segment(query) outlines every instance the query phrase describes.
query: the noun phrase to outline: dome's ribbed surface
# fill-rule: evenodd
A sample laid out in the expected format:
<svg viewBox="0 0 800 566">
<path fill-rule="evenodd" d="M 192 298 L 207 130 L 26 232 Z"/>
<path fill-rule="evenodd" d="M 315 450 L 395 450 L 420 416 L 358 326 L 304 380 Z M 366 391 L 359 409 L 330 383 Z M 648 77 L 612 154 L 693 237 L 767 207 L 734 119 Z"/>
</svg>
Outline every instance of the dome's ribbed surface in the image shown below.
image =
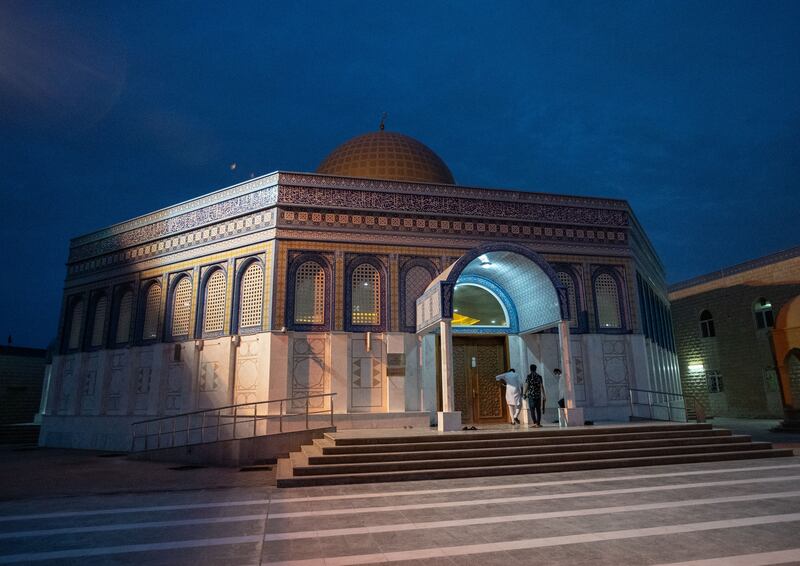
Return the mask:
<svg viewBox="0 0 800 566">
<path fill-rule="evenodd" d="M 342 144 L 329 154 L 318 168 L 316 173 L 332 175 L 376 179 L 380 179 L 447 184 L 455 184 L 452 174 L 446 164 L 429 148 L 415 139 L 395 132 L 377 131 L 358 136 Z"/>
</svg>

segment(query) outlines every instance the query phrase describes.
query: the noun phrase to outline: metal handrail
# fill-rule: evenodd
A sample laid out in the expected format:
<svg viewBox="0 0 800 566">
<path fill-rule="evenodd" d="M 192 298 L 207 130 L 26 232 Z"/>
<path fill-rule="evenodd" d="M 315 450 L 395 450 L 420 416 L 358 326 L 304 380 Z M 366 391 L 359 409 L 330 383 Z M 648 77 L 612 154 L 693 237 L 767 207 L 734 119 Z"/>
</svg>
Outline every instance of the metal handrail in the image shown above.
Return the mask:
<svg viewBox="0 0 800 566">
<path fill-rule="evenodd" d="M 662 408 L 666 409 L 667 421 L 672 422 L 673 410 L 683 411 L 683 421 L 686 421 L 686 399 L 684 395 L 678 393 L 645 389 L 633 388 L 629 388 L 629 400 L 631 417 L 636 417 L 634 406 L 649 406 L 649 420 L 665 420 L 657 418 L 653 410 L 655 408 Z M 646 393 L 649 401 L 645 404 L 634 400 L 634 393 Z M 666 402 L 664 403 L 659 402 L 659 397 L 663 397 Z M 657 395 L 656 402 L 653 402 L 653 395 Z M 670 398 L 677 398 L 674 405 Z"/>
<path fill-rule="evenodd" d="M 192 445 L 223 440 L 249 438 L 270 434 L 268 421 L 278 420 L 278 432 L 284 432 L 284 419 L 304 415 L 305 419 L 305 430 L 309 430 L 309 415 L 330 413 L 330 426 L 333 426 L 334 403 L 333 398 L 337 393 L 326 393 L 230 405 L 160 417 L 136 422 L 131 424 L 131 452 Z M 328 410 L 324 408 L 318 411 L 311 411 L 311 399 L 330 397 Z M 259 415 L 259 406 L 278 403 L 279 407 L 277 414 L 270 414 L 268 410 Z M 291 409 L 294 402 L 302 402 L 302 410 L 298 412 L 284 412 L 284 409 Z M 192 442 L 192 433 L 199 430 L 199 441 Z M 177 423 L 181 418 L 186 420 L 185 426 L 178 428 Z M 258 431 L 260 422 L 264 423 L 264 435 Z M 137 448 L 137 440 L 143 440 L 143 446 Z M 151 428 L 157 422 L 156 432 L 150 432 Z M 161 442 L 166 434 L 170 442 Z M 151 446 L 150 438 L 155 438 L 155 446 Z M 137 429 L 144 427 L 143 433 L 137 434 Z M 200 426 L 193 426 L 193 422 L 199 421 Z M 226 427 L 231 427 L 230 435 L 226 431 Z M 212 437 L 208 435 L 210 430 L 214 430 Z M 179 442 L 179 436 L 183 436 L 183 442 Z M 165 430 L 164 423 L 168 425 Z"/>
</svg>

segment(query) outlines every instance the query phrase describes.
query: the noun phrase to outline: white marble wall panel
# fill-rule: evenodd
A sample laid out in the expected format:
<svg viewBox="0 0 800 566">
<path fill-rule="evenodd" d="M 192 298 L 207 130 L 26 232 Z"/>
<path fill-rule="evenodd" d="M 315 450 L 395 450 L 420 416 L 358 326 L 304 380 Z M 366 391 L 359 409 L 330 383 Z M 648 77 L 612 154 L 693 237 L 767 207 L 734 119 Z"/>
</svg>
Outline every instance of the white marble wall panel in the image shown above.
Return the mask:
<svg viewBox="0 0 800 566">
<path fill-rule="evenodd" d="M 131 350 L 127 349 L 122 349 L 114 350 L 109 353 L 110 361 L 108 370 L 105 376 L 106 382 L 103 389 L 104 401 L 104 413 L 112 415 L 118 415 L 127 413 L 127 406 L 129 389 L 128 387 L 131 377 Z"/>
<path fill-rule="evenodd" d="M 306 334 L 295 333 L 290 337 L 291 355 L 289 370 L 291 397 L 302 397 L 307 395 L 322 394 L 328 392 L 330 388 L 329 383 L 330 376 L 328 358 L 329 347 L 328 342 L 328 335 L 324 333 L 312 333 Z M 321 409 L 326 406 L 325 399 L 320 396 L 309 401 L 309 408 Z M 291 403 L 294 410 L 305 410 L 305 399 Z"/>
<path fill-rule="evenodd" d="M 440 337 L 436 334 L 429 333 L 423 336 L 421 346 L 422 350 L 420 364 L 421 393 L 420 410 L 432 412 L 437 411 L 437 369 L 436 343 Z"/>
<path fill-rule="evenodd" d="M 365 334 L 354 334 L 352 339 L 351 348 L 350 397 L 350 409 L 355 412 L 379 412 L 386 409 L 387 401 L 386 364 L 386 347 L 384 339 L 373 335 L 368 342 Z"/>
<path fill-rule="evenodd" d="M 335 332 L 330 334 L 330 392 L 337 394 L 332 399 L 335 413 L 343 414 L 348 412 L 349 402 L 350 352 L 350 338 L 347 333 L 339 332 Z"/>
<path fill-rule="evenodd" d="M 104 354 L 102 357 L 100 352 L 94 352 L 87 355 L 86 363 L 81 373 L 80 394 L 80 413 L 84 415 L 92 415 L 99 414 L 101 394 L 101 387 L 104 363 L 103 365 Z"/>
<path fill-rule="evenodd" d="M 236 350 L 236 357 L 234 387 L 234 404 L 251 403 L 267 400 L 268 384 L 269 339 L 266 335 L 256 334 L 257 335 L 242 336 Z"/>
<path fill-rule="evenodd" d="M 267 385 L 268 395 L 268 399 L 274 400 L 283 399 L 290 397 L 291 393 L 289 373 L 290 338 L 294 333 L 277 332 L 264 334 L 269 342 L 269 353 L 268 366 L 269 380 Z M 280 403 L 271 403 L 268 408 L 269 414 L 278 414 L 280 407 Z"/>
<path fill-rule="evenodd" d="M 421 411 L 422 389 L 421 368 L 422 370 L 421 359 L 422 338 L 412 334 L 405 334 L 403 338 L 405 357 L 405 410 L 410 411 Z"/>
<path fill-rule="evenodd" d="M 197 386 L 198 409 L 205 409 L 232 404 L 232 380 L 231 369 L 232 343 L 229 336 L 214 340 L 205 340 L 199 355 Z"/>
</svg>

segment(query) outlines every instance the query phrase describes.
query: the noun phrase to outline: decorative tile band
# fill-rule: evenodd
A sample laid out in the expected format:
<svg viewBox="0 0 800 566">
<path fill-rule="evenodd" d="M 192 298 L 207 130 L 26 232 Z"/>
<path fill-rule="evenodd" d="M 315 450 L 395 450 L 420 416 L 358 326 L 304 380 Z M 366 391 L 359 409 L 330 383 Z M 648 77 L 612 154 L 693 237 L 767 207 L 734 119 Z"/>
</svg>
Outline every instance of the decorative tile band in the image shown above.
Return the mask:
<svg viewBox="0 0 800 566">
<path fill-rule="evenodd" d="M 232 239 L 250 233 L 269 229 L 275 225 L 275 216 L 273 211 L 269 210 L 250 216 L 238 218 L 213 226 L 204 228 L 188 233 L 184 233 L 140 246 L 126 249 L 99 257 L 69 265 L 67 270 L 68 278 L 96 270 L 142 262 L 154 258 L 174 254 L 178 252 L 209 245 L 213 243 Z M 198 250 L 198 253 L 207 253 L 207 250 Z"/>
<path fill-rule="evenodd" d="M 517 202 L 483 199 L 473 199 L 447 195 L 389 193 L 341 188 L 290 186 L 280 185 L 278 199 L 279 205 L 298 205 L 381 211 L 394 211 L 410 213 L 444 214 L 483 219 L 498 218 L 531 218 L 545 222 L 563 222 L 576 224 L 627 227 L 629 223 L 626 210 L 544 204 L 532 202 Z"/>
<path fill-rule="evenodd" d="M 276 172 L 201 196 L 179 204 L 172 206 L 81 236 L 71 239 L 71 247 L 77 247 L 87 243 L 103 239 L 169 218 L 187 212 L 192 211 L 230 199 L 234 197 L 276 185 L 278 180 L 278 173 Z"/>
<path fill-rule="evenodd" d="M 278 191 L 276 185 L 265 189 L 243 195 L 151 224 L 71 249 L 69 261 L 73 262 L 145 243 L 171 234 L 175 234 L 273 206 L 276 201 Z"/>
<path fill-rule="evenodd" d="M 293 226 L 313 228 L 339 228 L 362 232 L 411 232 L 416 234 L 425 233 L 435 238 L 435 234 L 459 234 L 506 238 L 520 236 L 539 239 L 559 241 L 581 241 L 613 245 L 626 245 L 627 237 L 625 230 L 596 228 L 554 226 L 531 223 L 485 222 L 445 219 L 431 219 L 383 215 L 345 214 L 335 212 L 282 210 L 279 215 L 281 226 Z"/>
</svg>

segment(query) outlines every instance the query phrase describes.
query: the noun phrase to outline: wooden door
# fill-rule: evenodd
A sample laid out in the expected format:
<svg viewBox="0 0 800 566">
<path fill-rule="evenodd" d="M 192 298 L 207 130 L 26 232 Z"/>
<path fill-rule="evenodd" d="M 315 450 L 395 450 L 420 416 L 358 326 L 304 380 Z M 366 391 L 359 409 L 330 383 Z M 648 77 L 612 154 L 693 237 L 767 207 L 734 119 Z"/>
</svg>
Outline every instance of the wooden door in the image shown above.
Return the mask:
<svg viewBox="0 0 800 566">
<path fill-rule="evenodd" d="M 454 393 L 455 409 L 462 411 L 462 422 L 469 423 L 505 422 L 507 413 L 503 387 L 495 380 L 495 376 L 505 371 L 506 358 L 505 338 L 501 337 L 485 338 L 455 337 L 453 347 Z"/>
</svg>

